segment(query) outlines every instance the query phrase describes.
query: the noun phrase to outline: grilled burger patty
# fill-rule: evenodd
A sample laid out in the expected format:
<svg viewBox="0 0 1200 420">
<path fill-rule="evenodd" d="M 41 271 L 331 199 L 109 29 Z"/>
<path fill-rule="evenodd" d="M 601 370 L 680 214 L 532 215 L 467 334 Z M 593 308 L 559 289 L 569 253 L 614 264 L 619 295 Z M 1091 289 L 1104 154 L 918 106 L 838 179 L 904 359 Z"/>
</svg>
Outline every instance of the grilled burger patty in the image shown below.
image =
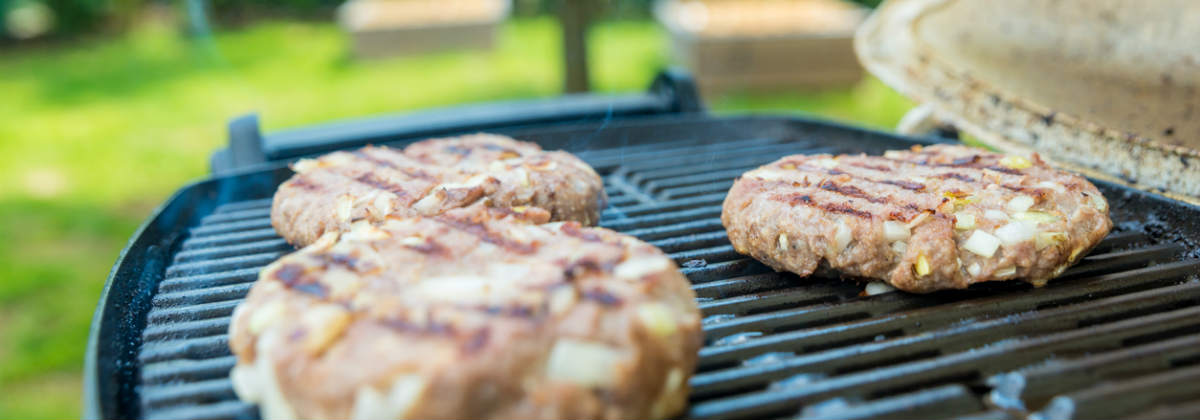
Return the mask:
<svg viewBox="0 0 1200 420">
<path fill-rule="evenodd" d="M 554 221 L 576 221 L 586 225 L 595 223 L 607 201 L 602 180 L 592 168 L 571 154 L 558 151 L 546 152 L 535 144 L 495 135 L 480 134 L 468 136 L 422 141 L 400 150 L 383 147 L 367 147 L 353 152 L 335 152 L 318 158 L 298 161 L 292 168 L 298 173 L 280 186 L 275 195 L 271 215 L 272 224 L 278 233 L 292 244 L 307 245 L 329 231 L 344 231 L 355 221 L 365 219 L 377 221 L 392 213 L 430 215 L 468 205 L 482 199 L 497 207 L 537 206 L 549 211 Z"/>
<path fill-rule="evenodd" d="M 230 344 L 238 362 L 232 373 L 236 393 L 245 400 L 259 403 L 265 418 L 660 418 L 676 414 L 686 405 L 688 382 L 701 343 L 700 314 L 687 280 L 660 250 L 637 239 L 600 228 L 586 228 L 575 222 L 547 223 L 550 215 L 542 209 L 512 210 L 490 209 L 479 204 L 430 217 L 390 215 L 381 222 L 358 221 L 346 233 L 328 232 L 311 245 L 268 266 L 232 318 Z"/>
<path fill-rule="evenodd" d="M 807 276 L 824 263 L 846 275 L 884 280 L 899 289 L 915 292 L 965 288 L 974 283 L 1019 278 L 1040 287 L 1082 257 L 1111 230 L 1107 201 L 1092 184 L 1082 177 L 1050 168 L 1036 154 L 1030 158 L 1003 155 L 969 147 L 940 145 L 903 151 L 888 151 L 884 156 L 848 155 L 792 155 L 746 173 L 736 181 L 723 204 L 722 219 L 734 248 L 774 268 Z"/>
</svg>

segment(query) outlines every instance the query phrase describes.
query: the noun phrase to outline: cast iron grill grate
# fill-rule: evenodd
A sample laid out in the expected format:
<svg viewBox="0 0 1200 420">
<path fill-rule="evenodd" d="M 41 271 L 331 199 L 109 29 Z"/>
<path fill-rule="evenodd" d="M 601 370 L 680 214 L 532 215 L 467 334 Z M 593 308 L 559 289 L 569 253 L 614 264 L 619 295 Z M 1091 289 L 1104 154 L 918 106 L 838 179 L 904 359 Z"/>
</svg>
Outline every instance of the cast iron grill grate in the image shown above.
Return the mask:
<svg viewBox="0 0 1200 420">
<path fill-rule="evenodd" d="M 706 340 L 686 416 L 700 418 L 799 417 L 829 418 L 934 417 L 1005 418 L 1023 412 L 1048 417 L 1163 417 L 1196 412 L 1200 393 L 1200 260 L 1189 258 L 1189 248 L 1146 233 L 1115 207 L 1118 228 L 1079 265 L 1040 291 L 1014 283 L 988 284 L 968 290 L 921 296 L 896 293 L 862 296 L 862 285 L 829 278 L 800 279 L 775 272 L 733 251 L 719 220 L 721 202 L 733 179 L 744 171 L 787 154 L 858 151 L 816 139 L 779 136 L 712 142 L 680 140 L 577 152 L 604 175 L 612 205 L 604 211 L 601 225 L 645 239 L 670 254 L 692 281 L 705 317 Z M 236 400 L 228 374 L 235 361 L 228 348 L 226 332 L 233 308 L 248 291 L 259 269 L 292 249 L 269 226 L 270 191 L 260 198 L 220 206 L 189 231 L 155 293 L 142 338 L 139 395 L 143 418 L 254 418 L 257 409 Z"/>
</svg>

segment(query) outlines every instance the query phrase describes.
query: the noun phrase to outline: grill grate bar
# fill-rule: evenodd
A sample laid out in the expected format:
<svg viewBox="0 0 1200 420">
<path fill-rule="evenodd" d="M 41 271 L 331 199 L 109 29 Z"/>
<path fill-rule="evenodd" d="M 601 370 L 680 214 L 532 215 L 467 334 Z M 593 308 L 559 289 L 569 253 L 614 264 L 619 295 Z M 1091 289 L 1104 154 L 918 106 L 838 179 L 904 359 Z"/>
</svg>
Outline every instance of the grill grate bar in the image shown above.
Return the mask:
<svg viewBox="0 0 1200 420">
<path fill-rule="evenodd" d="M 810 145 L 782 144 L 771 144 L 767 145 L 728 149 L 720 151 L 702 151 L 690 150 L 679 152 L 668 152 L 656 156 L 636 157 L 626 157 L 619 167 L 640 173 L 655 170 L 663 169 L 665 164 L 680 168 L 694 167 L 699 164 L 708 171 L 721 170 L 729 168 L 716 168 L 711 166 L 727 162 L 731 159 L 747 159 L 741 167 L 747 170 L 768 163 L 788 154 L 801 153 L 812 153 L 829 151 L 834 149 L 826 147 L 814 147 Z M 644 175 L 639 179 L 645 181 L 654 179 Z"/>
<path fill-rule="evenodd" d="M 733 182 L 729 180 L 725 180 L 689 186 L 674 188 L 668 188 L 663 190 L 658 194 L 659 198 L 664 200 L 686 198 L 697 196 L 709 193 L 728 191 L 732 187 Z"/>
<path fill-rule="evenodd" d="M 220 420 L 229 419 L 236 419 L 257 418 L 258 411 L 256 406 L 240 402 L 236 400 L 208 404 L 201 403 L 188 405 L 182 405 L 178 408 L 165 409 L 152 411 L 157 418 L 170 419 Z"/>
<path fill-rule="evenodd" d="M 732 169 L 738 169 L 742 171 L 729 176 L 732 178 L 737 176 L 749 169 L 757 167 L 777 159 L 782 155 L 771 153 L 767 154 L 759 153 L 748 156 L 736 150 L 731 150 L 728 157 L 711 163 L 705 166 L 705 171 L 722 171 Z M 631 182 L 640 185 L 644 182 L 684 176 L 696 175 L 695 167 L 688 166 L 675 166 L 664 168 L 657 168 L 644 170 L 629 178 Z M 803 153 L 818 153 L 832 151 L 834 148 L 807 148 Z"/>
<path fill-rule="evenodd" d="M 722 208 L 718 205 L 701 207 L 667 213 L 652 214 L 648 215 L 613 221 L 608 223 L 601 223 L 601 226 L 618 231 L 624 231 L 639 228 L 644 228 L 668 224 L 673 224 L 697 220 L 697 219 L 719 217 Z"/>
<path fill-rule="evenodd" d="M 1167 420 L 1190 419 L 1200 418 L 1200 402 L 1196 402 L 1181 405 L 1160 407 L 1131 415 L 1128 419 L 1135 420 Z"/>
<path fill-rule="evenodd" d="M 275 252 L 263 253 L 221 258 L 210 260 L 175 264 L 166 270 L 166 278 L 174 278 L 229 271 L 249 266 L 264 266 L 274 261 L 287 252 Z"/>
<path fill-rule="evenodd" d="M 224 378 L 180 384 L 172 384 L 164 386 L 150 385 L 141 387 L 144 406 L 148 408 L 157 408 L 182 403 L 214 402 L 236 398 L 234 394 L 232 383 L 228 378 Z"/>
<path fill-rule="evenodd" d="M 1083 419 L 1096 418 L 1116 418 L 1152 409 L 1161 404 L 1200 401 L 1200 366 L 1177 368 L 1161 373 L 1115 383 L 1105 383 L 1093 388 L 1057 397 L 1046 408 L 1033 416 L 1037 418 L 1054 419 L 1079 418 Z"/>
<path fill-rule="evenodd" d="M 719 219 L 705 219 L 695 221 L 679 223 L 660 227 L 654 227 L 630 230 L 623 232 L 646 241 L 663 240 L 670 240 L 675 239 L 682 235 L 692 234 L 709 233 L 718 233 L 723 236 L 725 235 L 724 227 Z"/>
<path fill-rule="evenodd" d="M 180 305 L 206 303 L 240 299 L 248 292 L 253 283 L 250 282 L 193 290 L 164 293 L 158 295 L 154 297 L 154 303 L 158 305 Z"/>
<path fill-rule="evenodd" d="M 740 254 L 736 253 L 731 245 L 724 245 L 714 247 L 684 251 L 668 254 L 677 264 L 682 265 L 689 261 L 696 260 L 712 261 L 719 262 L 737 259 L 742 257 Z"/>
<path fill-rule="evenodd" d="M 156 341 L 144 344 L 141 352 L 140 359 L 143 363 L 148 363 L 186 359 L 195 360 L 214 357 L 223 357 L 231 354 L 228 344 L 228 337 L 224 335 L 214 336 Z"/>
<path fill-rule="evenodd" d="M 694 284 L 700 284 L 734 276 L 756 274 L 771 270 L 765 266 L 748 258 L 740 258 L 735 260 L 711 263 L 702 258 L 695 258 L 682 264 L 681 272 Z"/>
<path fill-rule="evenodd" d="M 969 389 L 959 384 L 953 384 L 905 394 L 884 398 L 861 404 L 850 405 L 841 400 L 837 400 L 816 404 L 804 410 L 801 419 L 841 419 L 845 420 L 895 418 L 918 419 L 944 419 L 953 418 L 982 411 L 984 407 Z"/>
<path fill-rule="evenodd" d="M 185 307 L 171 308 L 164 308 L 156 310 L 152 310 L 148 316 L 148 323 L 174 323 L 214 318 L 227 316 L 231 315 L 234 308 L 238 302 L 236 301 L 219 302 L 193 305 Z"/>
<path fill-rule="evenodd" d="M 270 208 L 273 200 L 274 199 L 269 197 L 267 198 L 241 201 L 218 206 L 214 211 L 214 213 L 227 213 L 255 209 Z"/>
<path fill-rule="evenodd" d="M 217 212 L 202 218 L 201 225 L 210 225 L 244 221 L 258 219 L 269 218 L 270 214 L 270 207 L 266 208 L 254 208 L 250 209 L 225 212 Z"/>
<path fill-rule="evenodd" d="M 592 160 L 619 159 L 625 156 L 636 156 L 646 153 L 659 153 L 676 151 L 681 148 L 692 150 L 711 151 L 718 151 L 733 147 L 742 148 L 754 146 L 779 143 L 779 139 L 760 137 L 755 138 L 705 142 L 694 139 L 690 139 L 634 144 L 625 144 L 609 149 L 589 149 L 573 153 L 591 165 Z"/>
<path fill-rule="evenodd" d="M 781 147 L 776 141 L 768 139 L 760 139 L 744 142 L 739 142 L 732 144 L 714 144 L 691 147 L 682 150 L 678 149 L 668 149 L 636 153 L 617 153 L 607 156 L 586 155 L 581 157 L 584 161 L 597 168 L 621 166 L 633 170 L 642 170 L 662 167 L 664 163 L 684 164 L 689 163 L 705 163 L 717 160 L 718 157 L 727 157 L 731 152 L 741 154 L 778 152 Z M 801 145 L 799 149 L 805 149 Z"/>
<path fill-rule="evenodd" d="M 250 242 L 272 240 L 279 239 L 273 228 L 268 227 L 261 229 L 221 234 L 212 235 L 201 238 L 190 238 L 183 243 L 182 250 L 188 250 L 205 247 L 217 247 L 235 245 Z"/>
<path fill-rule="evenodd" d="M 179 252 L 175 258 L 175 263 L 184 263 L 201 260 L 207 260 L 253 254 L 290 251 L 293 249 L 284 239 L 280 238 L 227 246 L 195 249 Z"/>
<path fill-rule="evenodd" d="M 204 225 L 191 229 L 189 234 L 193 238 L 201 238 L 206 236 L 226 233 L 239 232 L 253 230 L 259 230 L 265 228 L 271 228 L 269 218 L 258 218 L 254 219 L 228 222 Z"/>
<path fill-rule="evenodd" d="M 812 345 L 820 341 L 834 340 L 843 335 L 863 335 L 855 328 L 867 328 L 866 334 L 877 334 L 881 329 L 922 331 L 967 320 L 978 320 L 985 317 L 1004 314 L 1055 314 L 1054 310 L 1026 312 L 1035 309 L 1062 306 L 1075 301 L 1111 296 L 1117 293 L 1151 287 L 1194 272 L 1200 265 L 1200 260 L 1174 263 L 1091 278 L 1082 282 L 1056 287 L 1048 287 L 1017 299 L 1013 296 L 999 296 L 932 307 L 924 312 L 912 313 L 898 313 L 890 316 L 866 320 L 857 325 L 844 325 L 826 330 L 804 330 L 780 333 L 734 345 L 706 347 L 701 350 L 701 372 L 708 366 L 724 364 L 773 351 L 785 351 Z M 797 323 L 814 323 L 824 319 L 824 311 L 810 307 L 767 314 L 706 326 L 706 332 L 709 337 L 719 337 L 738 331 L 761 331 Z M 868 313 L 872 311 L 889 312 L 897 308 L 923 305 L 915 299 L 896 293 L 854 300 L 837 306 L 837 312 L 828 314 L 828 318 L 837 321 L 843 313 Z M 1142 293 L 1150 293 L 1153 297 L 1163 293 L 1179 293 L 1176 298 L 1187 298 L 1182 294 L 1191 293 L 1193 286 L 1186 284 L 1117 296 L 1113 298 L 1085 301 L 1077 306 L 1067 306 L 1065 314 L 1085 308 L 1096 308 L 1095 314 L 1114 312 L 1118 302 L 1111 299 L 1139 299 Z M 1001 328 L 1012 328 L 1019 325 L 1001 319 L 994 326 Z M 925 296 L 926 302 L 938 302 L 934 296 Z M 835 310 L 831 306 L 823 310 Z"/>
<path fill-rule="evenodd" d="M 160 283 L 160 293 L 173 292 L 177 291 L 220 286 L 255 281 L 261 267 L 255 266 L 241 269 L 227 271 L 207 274 L 166 279 Z"/>
<path fill-rule="evenodd" d="M 893 390 L 963 381 L 978 382 L 980 373 L 1013 368 L 1041 360 L 1057 351 L 1085 351 L 1090 348 L 1118 347 L 1123 339 L 1180 327 L 1200 324 L 1200 307 L 1191 307 L 1114 323 L 1072 330 L 1066 321 L 1081 320 L 1089 315 L 1083 310 L 1058 319 L 1040 313 L 1025 317 L 1015 316 L 1023 328 L 1017 328 L 1023 335 L 1058 332 L 1054 334 L 1026 339 L 1003 340 L 967 351 L 962 349 L 952 354 L 842 375 L 791 388 L 746 393 L 731 397 L 694 403 L 689 414 L 697 418 L 742 418 L 788 410 L 840 394 L 869 397 Z M 838 360 L 848 355 L 833 351 L 793 359 L 814 364 L 816 356 L 823 356 L 824 370 L 842 363 Z M 967 325 L 956 329 L 960 331 L 974 331 L 980 327 Z M 807 366 L 803 371 L 812 373 L 817 366 Z M 883 346 L 891 344 L 885 342 L 859 347 Z M 862 362 L 862 356 L 855 353 L 854 362 Z M 1098 308 L 1093 306 L 1086 309 L 1110 309 L 1111 305 Z M 1168 300 L 1176 290 L 1166 290 Z M 1127 296 L 1112 299 L 1129 302 Z M 1054 321 L 1054 328 L 1044 325 Z M 784 364 L 796 365 L 791 359 Z M 997 320 L 1002 323 L 1013 323 L 1007 320 Z M 944 334 L 934 334 L 929 337 L 940 337 Z"/>
<path fill-rule="evenodd" d="M 197 381 L 224 378 L 236 363 L 236 356 L 230 356 L 201 360 L 178 360 L 166 362 L 151 363 L 144 366 L 142 370 L 143 385 L 167 384 L 180 380 Z"/>
<path fill-rule="evenodd" d="M 722 191 L 710 194 L 666 201 L 660 203 L 654 204 L 635 205 L 618 209 L 610 208 L 605 210 L 606 214 L 614 218 L 622 216 L 629 217 L 642 216 L 662 212 L 670 212 L 689 209 L 706 206 L 719 205 L 723 202 L 727 192 Z"/>
<path fill-rule="evenodd" d="M 667 253 L 680 252 L 694 249 L 697 247 L 731 246 L 724 229 L 719 231 L 700 233 L 676 237 L 654 241 L 648 241 L 653 245 L 658 247 Z"/>
<path fill-rule="evenodd" d="M 143 341 L 150 341 L 203 337 L 227 333 L 229 324 L 231 317 L 222 317 L 220 318 L 208 319 L 176 323 L 169 327 L 165 326 L 152 326 L 147 328 L 143 334 Z"/>
<path fill-rule="evenodd" d="M 1103 380 L 1110 380 L 1167 370 L 1178 360 L 1200 360 L 1200 336 L 1192 335 L 1106 353 L 1080 359 L 1057 360 L 1050 363 L 994 376 L 988 381 L 993 387 L 987 399 L 995 405 L 1016 410 L 1041 407 L 1056 395 L 1088 387 Z"/>
</svg>

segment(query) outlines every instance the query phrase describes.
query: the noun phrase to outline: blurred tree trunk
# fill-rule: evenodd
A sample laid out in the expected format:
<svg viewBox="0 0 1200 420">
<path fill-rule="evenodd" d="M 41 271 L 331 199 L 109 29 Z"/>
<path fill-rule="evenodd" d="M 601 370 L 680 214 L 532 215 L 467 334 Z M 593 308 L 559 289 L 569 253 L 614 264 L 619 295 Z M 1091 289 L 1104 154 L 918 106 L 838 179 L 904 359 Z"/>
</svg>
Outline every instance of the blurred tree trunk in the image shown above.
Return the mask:
<svg viewBox="0 0 1200 420">
<path fill-rule="evenodd" d="M 565 70 L 565 82 L 564 91 L 570 93 L 587 92 L 589 88 L 588 55 L 586 37 L 588 29 L 598 9 L 598 3 L 594 0 L 562 0 L 558 11 L 563 33 L 562 33 Z"/>
</svg>

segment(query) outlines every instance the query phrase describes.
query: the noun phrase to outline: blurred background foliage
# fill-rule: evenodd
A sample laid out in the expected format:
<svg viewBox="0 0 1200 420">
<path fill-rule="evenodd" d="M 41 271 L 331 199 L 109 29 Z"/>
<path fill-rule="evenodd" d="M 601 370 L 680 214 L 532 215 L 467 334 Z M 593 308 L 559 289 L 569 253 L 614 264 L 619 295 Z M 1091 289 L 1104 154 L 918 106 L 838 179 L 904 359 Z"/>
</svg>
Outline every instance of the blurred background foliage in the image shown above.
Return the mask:
<svg viewBox="0 0 1200 420">
<path fill-rule="evenodd" d="M 11 26 L 21 26 L 18 20 L 34 21 L 24 25 L 45 26 L 44 28 L 35 28 L 38 34 L 58 39 L 92 33 L 114 33 L 128 30 L 147 6 L 176 7 L 186 11 L 190 3 L 203 4 L 213 22 L 220 27 L 243 24 L 266 17 L 283 18 L 329 19 L 342 0 L 87 0 L 0 0 L 0 14 L 7 17 L 0 24 L 0 42 L 7 41 L 11 43 L 26 36 L 20 34 L 28 29 L 15 29 Z M 599 3 L 603 19 L 646 19 L 650 17 L 654 0 L 594 0 Z M 553 13 L 563 0 L 513 0 L 512 16 L 529 17 Z M 883 0 L 851 0 L 864 6 L 873 7 Z M 15 10 L 18 17 L 12 17 Z"/>
<path fill-rule="evenodd" d="M 456 50 L 368 61 L 351 59 L 346 35 L 331 19 L 336 0 L 212 0 L 213 31 L 205 36 L 188 36 L 186 1 L 109 0 L 0 0 L 5 26 L 0 44 L 0 180 L 0 296 L 0 418 L 68 418 L 80 416 L 82 359 L 92 314 L 109 269 L 137 226 L 176 189 L 207 174 L 208 154 L 225 143 L 224 122 L 250 110 L 261 112 L 267 131 L 349 117 L 485 101 L 560 95 L 563 82 L 560 26 L 552 14 L 554 3 L 540 0 L 516 0 L 513 17 L 501 25 L 495 47 L 485 51 Z M 658 70 L 672 63 L 668 33 L 649 17 L 649 0 L 612 0 L 588 35 L 592 88 L 604 92 L 643 90 Z M 775 111 L 809 113 L 884 129 L 891 128 L 912 104 L 870 77 L 852 86 L 820 91 L 736 92 L 705 98 L 715 112 Z"/>
</svg>

